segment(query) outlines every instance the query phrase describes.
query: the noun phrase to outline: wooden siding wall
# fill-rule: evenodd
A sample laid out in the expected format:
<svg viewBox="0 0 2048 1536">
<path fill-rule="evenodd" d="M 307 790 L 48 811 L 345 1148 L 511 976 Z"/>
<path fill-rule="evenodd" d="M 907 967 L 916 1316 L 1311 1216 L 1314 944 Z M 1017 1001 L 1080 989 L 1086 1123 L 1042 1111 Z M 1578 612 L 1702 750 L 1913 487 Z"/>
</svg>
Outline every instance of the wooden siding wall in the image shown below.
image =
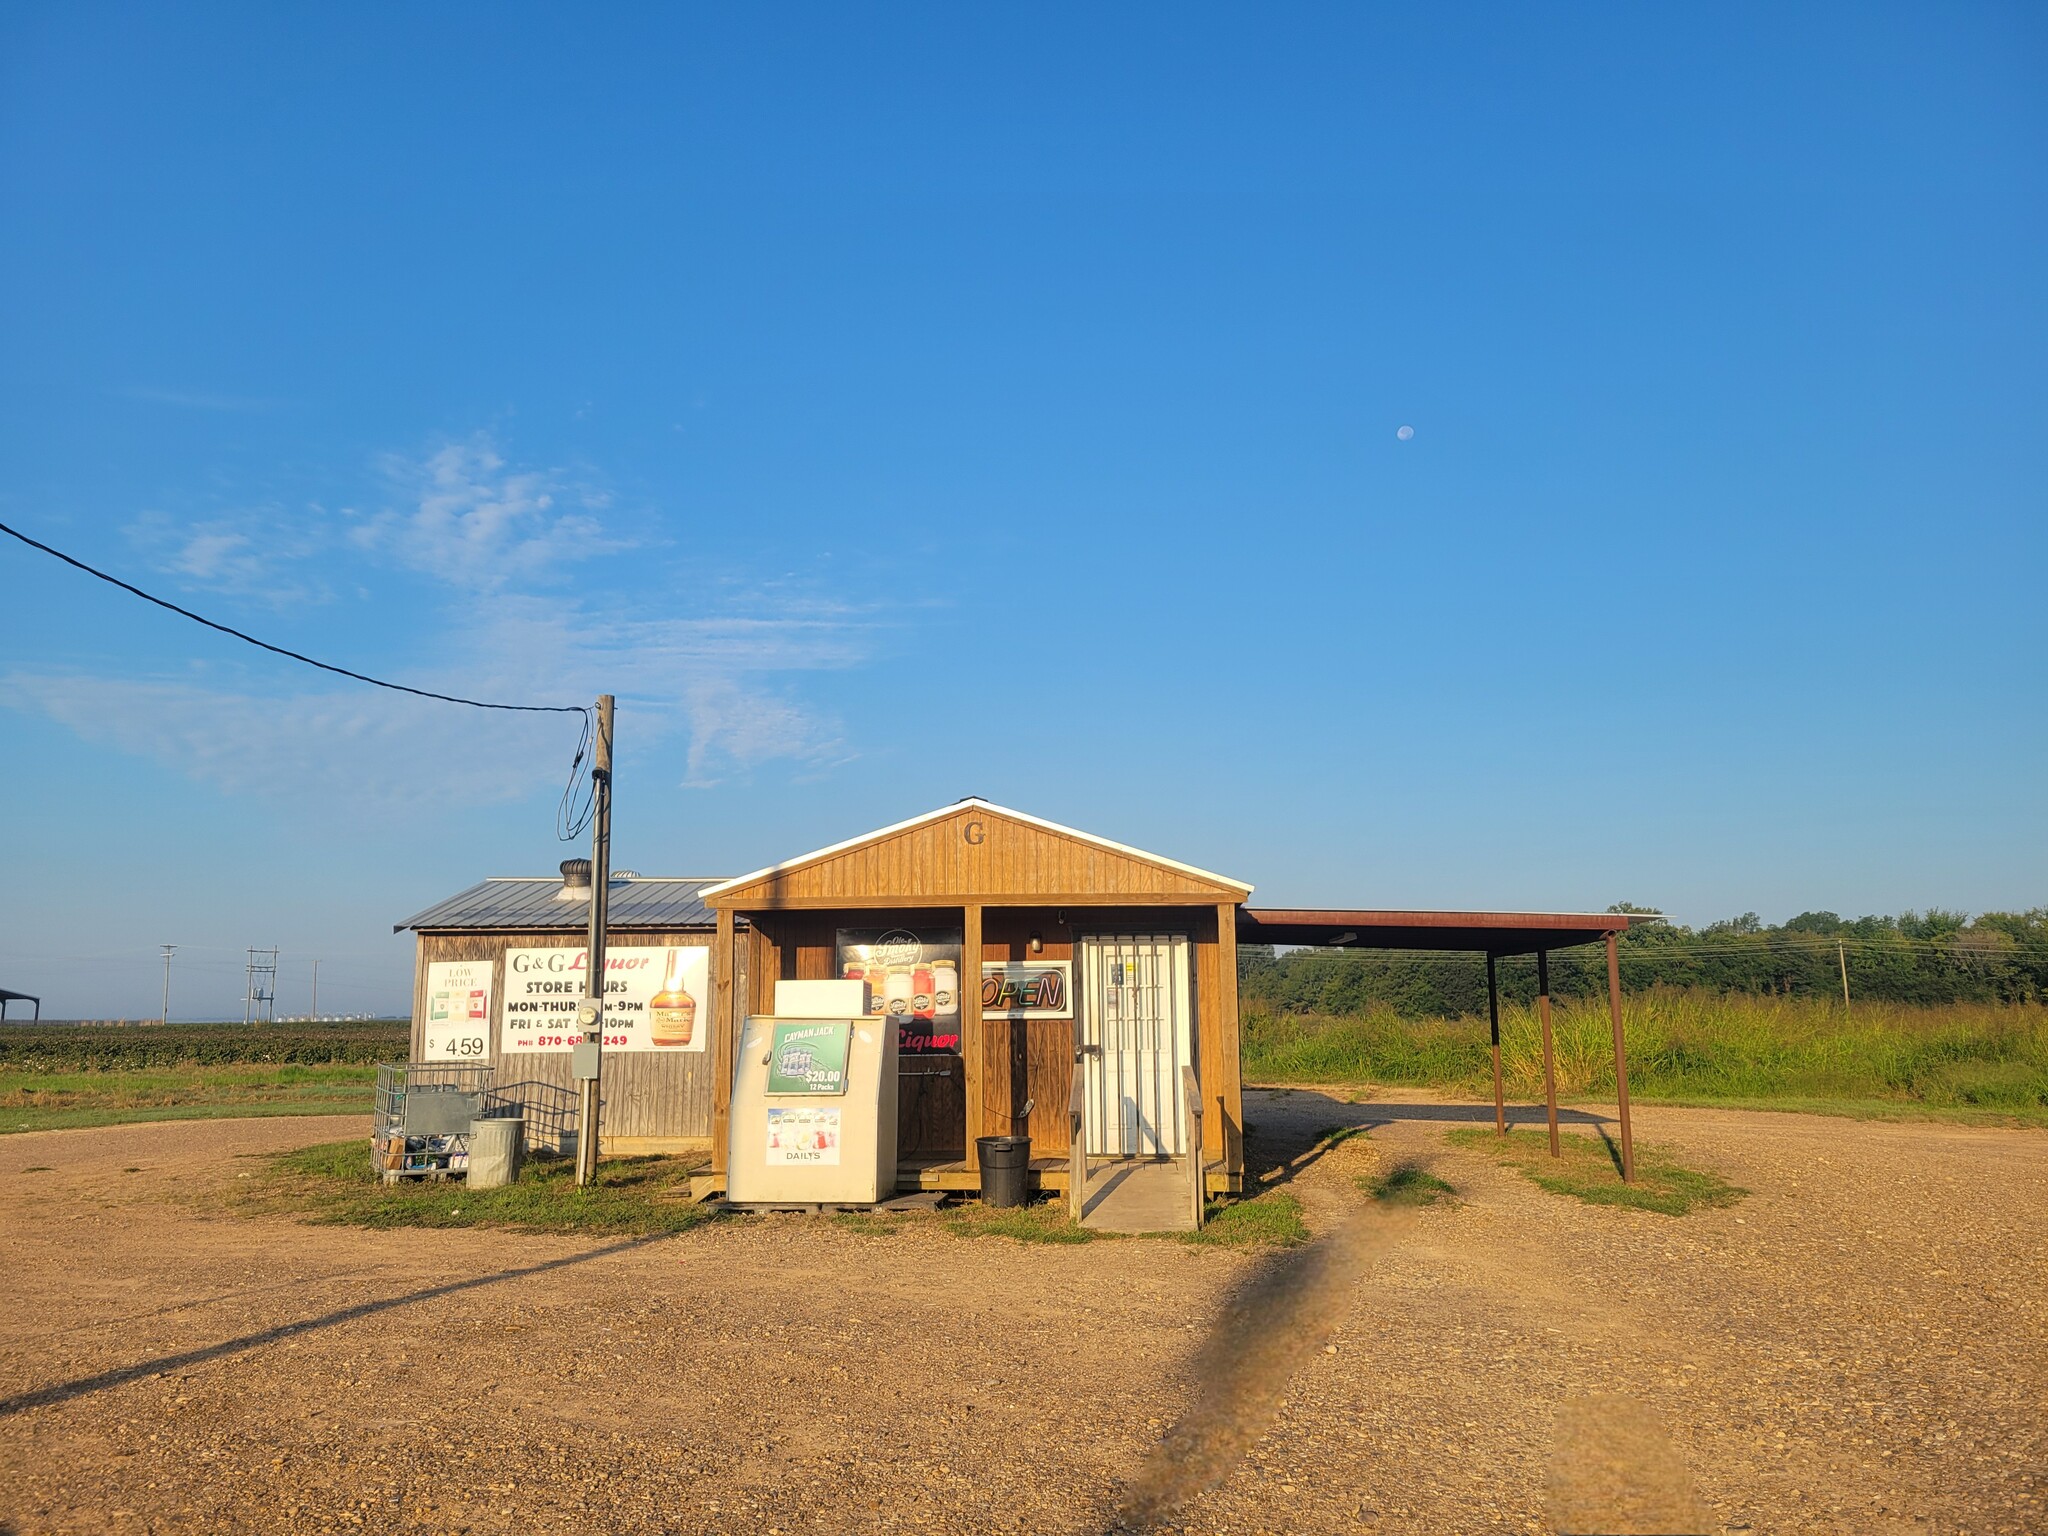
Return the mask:
<svg viewBox="0 0 2048 1536">
<path fill-rule="evenodd" d="M 957 907 L 969 897 L 985 907 L 1072 906 L 1102 902 L 1212 904 L 1220 900 L 1243 900 L 1244 888 L 1207 880 L 1173 867 L 1004 816 L 985 807 L 963 806 L 953 814 L 736 887 L 718 897 L 716 903 L 744 912 L 808 907 L 915 906 Z"/>
<path fill-rule="evenodd" d="M 711 1135 L 715 1072 L 715 1011 L 712 998 L 699 999 L 698 1027 L 708 1032 L 705 1052 L 605 1052 L 602 1132 L 605 1138 L 703 1139 Z M 493 961 L 490 1030 L 491 1057 L 499 1083 L 536 1082 L 574 1094 L 568 1052 L 501 1054 L 500 1037 L 505 996 L 504 955 L 512 948 L 582 947 L 583 935 L 553 931 L 505 933 L 426 933 L 418 934 L 411 1048 L 413 1059 L 420 1059 L 428 966 L 439 961 Z M 641 931 L 613 929 L 607 942 L 613 947 L 710 947 L 712 935 L 703 931 Z M 715 953 L 711 973 L 713 995 L 717 984 Z"/>
</svg>

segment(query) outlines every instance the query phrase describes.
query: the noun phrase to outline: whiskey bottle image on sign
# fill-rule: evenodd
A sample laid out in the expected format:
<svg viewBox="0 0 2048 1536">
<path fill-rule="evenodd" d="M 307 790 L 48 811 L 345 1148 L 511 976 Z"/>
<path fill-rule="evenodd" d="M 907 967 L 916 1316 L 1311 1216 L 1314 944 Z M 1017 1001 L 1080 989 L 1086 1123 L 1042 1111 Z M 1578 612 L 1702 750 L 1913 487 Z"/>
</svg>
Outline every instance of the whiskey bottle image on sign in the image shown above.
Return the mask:
<svg viewBox="0 0 2048 1536">
<path fill-rule="evenodd" d="M 667 951 L 666 971 L 662 988 L 649 1002 L 650 1032 L 652 1043 L 657 1047 L 687 1047 L 693 1039 L 697 1002 L 684 988 L 682 950 L 672 948 Z"/>
</svg>

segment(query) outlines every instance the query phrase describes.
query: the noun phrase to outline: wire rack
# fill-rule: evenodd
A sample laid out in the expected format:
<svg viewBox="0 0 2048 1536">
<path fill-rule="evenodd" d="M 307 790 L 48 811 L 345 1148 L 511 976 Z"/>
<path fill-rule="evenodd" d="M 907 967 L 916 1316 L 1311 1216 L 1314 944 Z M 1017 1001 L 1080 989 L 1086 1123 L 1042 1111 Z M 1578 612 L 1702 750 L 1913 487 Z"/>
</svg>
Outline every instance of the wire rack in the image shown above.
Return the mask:
<svg viewBox="0 0 2048 1536">
<path fill-rule="evenodd" d="M 389 1184 L 409 1179 L 439 1179 L 467 1175 L 471 1124 L 476 1119 L 519 1114 L 519 1105 L 505 1100 L 493 1090 L 494 1069 L 488 1065 L 388 1063 L 378 1065 L 371 1152 L 373 1169 Z"/>
</svg>

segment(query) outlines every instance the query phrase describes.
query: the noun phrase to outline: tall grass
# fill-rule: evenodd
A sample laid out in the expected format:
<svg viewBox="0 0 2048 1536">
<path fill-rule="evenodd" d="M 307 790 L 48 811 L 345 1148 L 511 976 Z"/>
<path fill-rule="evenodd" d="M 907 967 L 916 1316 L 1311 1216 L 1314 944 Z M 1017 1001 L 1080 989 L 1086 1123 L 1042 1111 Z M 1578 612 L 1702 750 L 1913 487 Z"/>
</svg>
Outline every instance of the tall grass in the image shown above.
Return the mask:
<svg viewBox="0 0 2048 1536">
<path fill-rule="evenodd" d="M 1990 1112 L 2048 1123 L 2048 1006 L 1957 1003 L 1929 1008 L 1871 1002 L 1846 1011 L 1838 1001 L 1656 989 L 1625 998 L 1624 1014 L 1631 1092 L 1645 1099 L 1712 1102 L 1851 1102 Z M 1489 1037 L 1485 1019 L 1404 1021 L 1385 1004 L 1353 1017 L 1249 1015 L 1243 1024 L 1247 1081 L 1372 1082 L 1420 1086 L 1491 1096 Z M 1615 1092 L 1611 1028 L 1605 1000 L 1557 1000 L 1552 1010 L 1560 1096 L 1599 1099 Z M 1505 1005 L 1501 1020 L 1503 1076 L 1508 1094 L 1524 1101 L 1543 1095 L 1540 1029 L 1533 1008 Z"/>
</svg>

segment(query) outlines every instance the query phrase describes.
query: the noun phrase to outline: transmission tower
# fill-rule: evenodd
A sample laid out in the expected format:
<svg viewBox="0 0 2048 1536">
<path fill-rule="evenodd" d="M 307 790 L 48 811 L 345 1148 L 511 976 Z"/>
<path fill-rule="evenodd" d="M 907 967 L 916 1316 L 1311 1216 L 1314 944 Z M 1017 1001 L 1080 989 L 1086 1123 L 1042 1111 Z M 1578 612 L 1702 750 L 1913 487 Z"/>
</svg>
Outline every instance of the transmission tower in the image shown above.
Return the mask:
<svg viewBox="0 0 2048 1536">
<path fill-rule="evenodd" d="M 252 947 L 247 950 L 247 983 L 245 995 L 245 1024 L 274 1021 L 275 984 L 279 951 L 276 947 L 263 949 Z"/>
</svg>

